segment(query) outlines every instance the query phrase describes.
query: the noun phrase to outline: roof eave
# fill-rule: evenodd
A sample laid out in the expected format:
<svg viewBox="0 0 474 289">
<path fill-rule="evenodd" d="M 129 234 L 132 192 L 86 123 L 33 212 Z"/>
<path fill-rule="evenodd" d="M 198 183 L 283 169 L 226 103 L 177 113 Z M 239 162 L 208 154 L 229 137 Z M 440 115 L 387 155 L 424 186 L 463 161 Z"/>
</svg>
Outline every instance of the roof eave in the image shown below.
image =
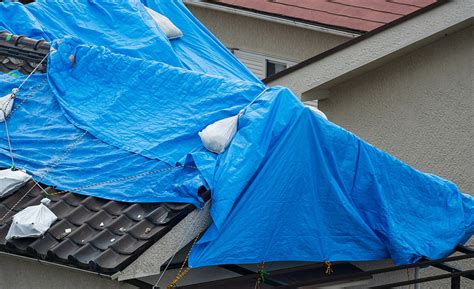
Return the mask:
<svg viewBox="0 0 474 289">
<path fill-rule="evenodd" d="M 199 233 L 207 228 L 211 224 L 210 211 L 210 201 L 208 201 L 202 209 L 195 209 L 176 225 L 163 237 L 155 243 L 135 260 L 135 261 L 121 271 L 114 274 L 111 278 L 119 281 L 123 281 L 157 275 L 161 273 L 161 267 L 171 258 L 184 247 L 192 241 Z"/>
<path fill-rule="evenodd" d="M 358 37 L 365 32 L 359 31 L 354 31 L 347 29 L 322 24 L 313 22 L 298 20 L 293 18 L 281 16 L 263 12 L 242 8 L 229 6 L 229 5 L 215 3 L 211 3 L 207 1 L 197 0 L 183 0 L 184 3 L 188 5 L 210 9 L 244 16 L 287 25 L 301 28 L 334 35 L 352 38 Z"/>
<path fill-rule="evenodd" d="M 342 44 L 280 72 L 263 80 L 268 86 L 281 85 L 289 87 L 304 100 L 322 99 L 328 95 L 326 90 L 335 84 L 355 76 L 367 70 L 372 69 L 398 56 L 413 50 L 437 39 L 449 32 L 458 30 L 472 23 L 472 9 L 466 1 L 439 1 L 393 22 Z M 440 9 L 433 9 L 441 5 Z"/>
</svg>

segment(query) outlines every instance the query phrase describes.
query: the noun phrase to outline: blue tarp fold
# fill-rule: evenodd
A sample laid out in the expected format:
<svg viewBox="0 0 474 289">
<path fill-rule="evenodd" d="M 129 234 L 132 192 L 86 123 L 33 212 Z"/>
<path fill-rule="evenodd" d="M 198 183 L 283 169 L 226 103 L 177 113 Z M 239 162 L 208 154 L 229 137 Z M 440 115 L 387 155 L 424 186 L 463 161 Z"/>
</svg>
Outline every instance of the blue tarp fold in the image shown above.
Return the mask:
<svg viewBox="0 0 474 289">
<path fill-rule="evenodd" d="M 287 88 L 275 87 L 267 90 L 247 111 L 239 121 L 239 130 L 227 151 L 221 155 L 210 153 L 202 147 L 197 133 L 210 123 L 236 114 L 266 87 L 231 55 L 186 9 L 180 1 L 144 1 L 147 5 L 170 18 L 185 33 L 181 39 L 168 41 L 138 1 L 105 4 L 99 1 L 77 1 L 0 5 L 0 26 L 11 32 L 54 41 L 48 64 L 48 75 L 33 75 L 15 101 L 15 108 L 25 99 L 29 99 L 13 113 L 8 123 L 17 166 L 33 174 L 36 178 L 64 190 L 155 171 L 146 176 L 79 190 L 77 193 L 130 202 L 185 202 L 202 205 L 196 189 L 204 184 L 212 190 L 212 224 L 192 252 L 189 265 L 196 267 L 208 265 L 254 263 L 265 261 L 336 261 L 392 259 L 398 264 L 413 263 L 421 257 L 438 258 L 449 254 L 455 246 L 471 236 L 474 230 L 474 198 L 460 192 L 454 184 L 438 177 L 415 170 L 336 125 L 312 113 Z M 8 145 L 3 126 L 0 126 L 0 164 L 10 166 Z M 0 93 L 6 94 L 24 79 L 0 74 Z"/>
</svg>

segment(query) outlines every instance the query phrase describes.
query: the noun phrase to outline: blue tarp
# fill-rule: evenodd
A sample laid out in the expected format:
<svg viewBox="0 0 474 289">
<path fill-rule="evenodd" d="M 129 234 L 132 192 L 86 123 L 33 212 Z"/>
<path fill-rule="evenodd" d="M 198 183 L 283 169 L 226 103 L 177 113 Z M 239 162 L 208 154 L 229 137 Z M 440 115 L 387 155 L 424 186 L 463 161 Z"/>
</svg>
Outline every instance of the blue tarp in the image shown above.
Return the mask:
<svg viewBox="0 0 474 289">
<path fill-rule="evenodd" d="M 8 121 L 16 163 L 39 179 L 46 174 L 43 182 L 56 185 L 61 189 L 70 189 L 152 171 L 157 173 L 116 183 L 82 189 L 78 193 L 117 200 L 139 202 L 189 202 L 201 206 L 196 189 L 203 184 L 212 190 L 211 212 L 213 223 L 193 250 L 190 260 L 191 266 L 272 261 L 376 260 L 390 257 L 398 264 L 414 262 L 421 257 L 436 258 L 449 254 L 456 245 L 465 241 L 474 232 L 474 198 L 460 192 L 454 184 L 438 177 L 415 170 L 336 125 L 312 113 L 287 88 L 277 87 L 267 90 L 239 121 L 239 130 L 227 151 L 219 156 L 204 150 L 196 133 L 214 121 L 234 115 L 266 87 L 243 66 L 193 17 L 179 1 L 146 1 L 147 5 L 170 18 L 185 33 L 182 39 L 168 41 L 137 1 L 109 4 L 93 1 L 37 3 L 28 5 L 10 4 L 0 6 L 0 26 L 12 32 L 55 41 L 48 65 L 48 76 L 34 75 L 17 97 L 15 106 L 32 94 Z M 6 94 L 24 79 L 0 74 L 0 93 Z M 10 164 L 4 128 L 0 126 L 0 162 L 4 167 Z M 64 154 L 77 140 L 77 144 L 68 154 Z M 48 167 L 57 164 L 48 174 Z"/>
</svg>

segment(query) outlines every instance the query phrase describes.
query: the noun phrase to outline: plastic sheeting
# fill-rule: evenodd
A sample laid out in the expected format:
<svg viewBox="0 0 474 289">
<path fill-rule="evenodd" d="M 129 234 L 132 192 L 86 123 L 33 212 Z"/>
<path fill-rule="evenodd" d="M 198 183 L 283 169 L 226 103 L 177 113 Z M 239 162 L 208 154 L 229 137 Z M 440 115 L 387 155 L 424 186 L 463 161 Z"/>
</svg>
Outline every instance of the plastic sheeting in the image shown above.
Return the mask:
<svg viewBox="0 0 474 289">
<path fill-rule="evenodd" d="M 77 190 L 78 193 L 128 202 L 164 202 L 168 201 L 187 202 L 199 205 L 199 200 L 196 195 L 199 187 L 205 183 L 197 170 L 192 167 L 176 168 L 165 163 L 125 151 L 104 142 L 76 127 L 66 118 L 61 109 L 47 82 L 46 75 L 33 75 L 18 94 L 14 107 L 15 111 L 8 120 L 8 124 L 16 166 L 33 175 L 37 180 L 60 189 L 70 189 L 149 172 L 159 172 L 134 179 Z M 6 168 L 11 165 L 5 127 L 0 125 L 0 163 Z M 0 91 L 9 91 L 20 84 L 26 76 L 15 78 L 7 74 L 0 74 Z M 27 96 L 28 100 L 22 106 L 18 105 L 24 101 Z"/>
<path fill-rule="evenodd" d="M 183 30 L 184 36 L 171 42 L 154 34 L 147 35 L 151 19 L 143 15 L 138 2 L 113 8 L 91 1 L 77 4 L 53 3 L 1 8 L 20 13 L 19 19 L 26 22 L 8 21 L 10 31 L 37 31 L 58 40 L 48 62 L 49 85 L 42 88 L 11 116 L 9 123 L 17 166 L 28 170 L 37 178 L 66 189 L 154 170 L 159 173 L 104 186 L 84 189 L 80 193 L 118 200 L 142 202 L 170 201 L 200 203 L 196 193 L 197 187 L 206 183 L 212 190 L 212 225 L 192 252 L 190 263 L 193 267 L 218 264 L 298 260 L 312 261 L 371 260 L 392 257 L 397 264 L 414 262 L 422 256 L 435 258 L 446 255 L 459 243 L 471 236 L 474 229 L 474 198 L 461 193 L 452 182 L 413 169 L 310 111 L 287 89 L 279 87 L 267 90 L 239 120 L 239 129 L 228 149 L 219 156 L 204 149 L 197 133 L 211 123 L 236 114 L 265 88 L 201 26 L 178 1 L 147 1 L 149 6 L 167 17 Z M 128 25 L 141 31 L 154 42 L 141 41 L 134 51 L 128 51 L 120 41 L 134 36 L 126 32 Z M 22 80 L 0 74 L 0 89 L 6 93 Z M 44 76 L 33 76 L 26 91 L 17 96 L 19 102 L 44 81 Z M 7 165 L 9 161 L 4 131 L 0 130 L 0 163 Z M 103 39 L 94 43 L 80 23 L 86 23 L 104 35 Z M 133 20 L 123 27 L 116 24 L 119 19 L 130 14 Z M 65 156 L 61 153 L 73 144 L 78 144 Z M 7 13 L 1 13 L 0 22 L 4 27 Z M 154 55 L 153 45 L 160 48 L 163 54 Z M 66 10 L 76 16 L 69 19 L 64 14 Z M 75 65 L 70 64 L 69 55 L 75 56 Z M 47 166 L 57 164 L 47 175 Z"/>
<path fill-rule="evenodd" d="M 277 87 L 269 90 L 239 119 L 240 127 L 231 145 L 218 161 L 215 172 L 208 176 L 212 189 L 213 204 L 211 211 L 214 222 L 191 252 L 190 266 L 205 266 L 221 264 L 246 264 L 264 261 L 356 261 L 392 258 L 396 264 L 413 263 L 423 256 L 430 258 L 439 258 L 449 254 L 458 243 L 463 243 L 474 232 L 474 197 L 460 193 L 453 183 L 435 176 L 418 171 L 365 142 L 351 133 L 319 116 L 306 107 L 288 89 Z M 196 155 L 196 164 L 201 162 Z"/>
<path fill-rule="evenodd" d="M 136 0 L 109 2 L 90 0 L 78 1 L 38 1 L 25 5 L 18 3 L 0 3 L 0 30 L 7 30 L 14 34 L 23 35 L 37 39 L 44 39 L 50 42 L 68 36 L 73 36 L 85 43 L 106 47 L 114 52 L 129 56 L 159 61 L 171 65 L 222 77 L 253 81 L 259 83 L 261 82 L 225 48 L 186 8 L 181 1 L 176 0 L 156 1 L 144 1 L 148 7 L 164 15 L 172 21 L 186 36 L 181 38 L 169 41 L 159 27 L 140 2 Z"/>
<path fill-rule="evenodd" d="M 49 81 L 65 114 L 71 122 L 107 143 L 150 158 L 163 160 L 171 165 L 175 164 L 188 153 L 202 146 L 197 133 L 209 124 L 224 118 L 235 115 L 264 89 L 262 84 L 211 76 L 205 74 L 167 65 L 160 62 L 148 61 L 119 54 L 115 54 L 103 47 L 84 45 L 73 39 L 64 39 L 57 47 L 57 51 L 51 53 L 48 67 Z M 75 55 L 75 66 L 69 60 L 70 55 Z"/>
</svg>

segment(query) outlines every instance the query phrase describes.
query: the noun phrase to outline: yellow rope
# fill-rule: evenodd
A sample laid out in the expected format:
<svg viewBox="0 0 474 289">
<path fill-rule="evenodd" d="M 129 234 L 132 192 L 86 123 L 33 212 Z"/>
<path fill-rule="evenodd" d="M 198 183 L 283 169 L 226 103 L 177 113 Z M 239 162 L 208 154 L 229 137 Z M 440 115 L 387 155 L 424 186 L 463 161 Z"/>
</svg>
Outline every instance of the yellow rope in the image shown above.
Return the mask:
<svg viewBox="0 0 474 289">
<path fill-rule="evenodd" d="M 324 261 L 325 266 L 326 264 L 326 269 L 325 274 L 329 275 L 333 273 L 334 272 L 332 268 L 332 264 L 328 261 L 326 261 L 328 260 Z"/>
<path fill-rule="evenodd" d="M 257 278 L 254 289 L 261 289 L 261 285 L 264 281 L 263 276 L 265 266 L 265 262 L 262 261 L 258 266 L 257 277 Z"/>
<path fill-rule="evenodd" d="M 200 231 L 194 240 L 192 245 L 184 260 L 182 265 L 180 269 L 174 279 L 168 284 L 167 289 L 177 288 L 177 284 L 190 270 L 190 269 L 187 265 L 190 254 L 193 248 L 197 242 L 203 230 L 201 229 Z"/>
</svg>

